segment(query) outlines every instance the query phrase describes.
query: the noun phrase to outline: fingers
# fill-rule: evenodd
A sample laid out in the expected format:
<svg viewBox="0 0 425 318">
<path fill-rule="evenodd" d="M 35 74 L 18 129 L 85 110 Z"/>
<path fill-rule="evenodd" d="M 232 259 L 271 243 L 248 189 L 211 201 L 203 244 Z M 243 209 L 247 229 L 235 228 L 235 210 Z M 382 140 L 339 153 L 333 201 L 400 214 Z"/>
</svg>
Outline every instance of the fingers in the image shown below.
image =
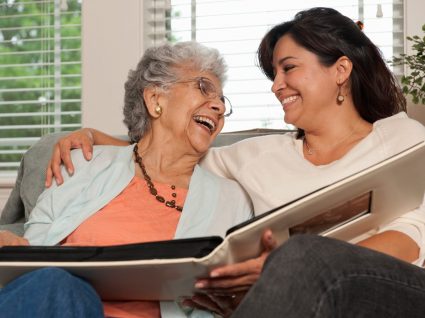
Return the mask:
<svg viewBox="0 0 425 318">
<path fill-rule="evenodd" d="M 210 279 L 200 280 L 195 284 L 195 288 L 202 290 L 203 292 L 207 292 L 219 295 L 228 295 L 237 292 L 247 291 L 259 278 L 259 274 L 250 274 L 235 278 Z"/>
<path fill-rule="evenodd" d="M 223 317 L 230 317 L 231 314 L 236 306 L 235 303 L 236 299 L 236 295 L 228 296 L 216 296 L 208 294 L 196 294 L 191 298 L 183 301 L 183 305 L 203 310 L 208 310 L 218 314 Z"/>
<path fill-rule="evenodd" d="M 71 176 L 74 172 L 74 166 L 71 157 L 71 149 L 81 148 L 84 156 L 86 160 L 91 160 L 92 156 L 94 139 L 90 129 L 81 129 L 70 134 L 60 139 L 54 147 L 51 159 L 46 170 L 46 178 L 45 183 L 46 187 L 50 187 L 54 177 L 58 185 L 63 184 L 63 178 L 61 170 L 61 164 L 63 163 L 66 169 Z"/>
<path fill-rule="evenodd" d="M 48 188 L 51 186 L 53 178 L 53 172 L 51 168 L 52 163 L 51 160 L 50 160 L 47 167 L 46 172 L 45 187 Z"/>
<path fill-rule="evenodd" d="M 214 269 L 210 274 L 210 278 L 200 279 L 195 283 L 195 288 L 201 289 L 204 291 L 221 294 L 226 294 L 248 290 L 258 279 L 262 269 L 266 256 L 266 254 L 256 258 L 243 262 Z"/>
<path fill-rule="evenodd" d="M 217 268 L 211 271 L 210 276 L 211 278 L 230 277 L 235 277 L 249 274 L 254 273 L 260 273 L 262 268 L 263 260 L 261 260 L 262 256 L 242 262 L 238 263 Z"/>
<path fill-rule="evenodd" d="M 3 231 L 5 230 L 1 231 L 0 232 L 0 247 L 5 246 L 14 246 L 29 245 L 29 241 L 24 238 L 19 236 L 9 231 Z"/>
<path fill-rule="evenodd" d="M 92 158 L 93 145 L 91 144 L 83 143 L 82 146 L 82 150 L 84 157 L 87 161 L 91 160 Z"/>
<path fill-rule="evenodd" d="M 65 140 L 59 142 L 59 147 L 60 151 L 58 156 L 55 158 L 58 165 L 57 167 L 60 172 L 60 165 L 61 161 L 62 161 L 69 174 L 72 175 L 74 172 L 74 167 L 71 158 L 71 148 L 75 145 L 72 145 L 70 140 L 66 139 L 63 139 Z"/>
<path fill-rule="evenodd" d="M 55 145 L 50 162 L 49 163 L 48 170 L 51 170 L 52 175 L 52 179 L 54 177 L 56 181 L 57 184 L 59 185 L 63 183 L 63 179 L 60 167 L 61 167 L 60 149 L 58 145 Z M 46 179 L 47 177 L 47 172 L 46 174 Z M 46 181 L 47 183 L 47 178 Z"/>
</svg>

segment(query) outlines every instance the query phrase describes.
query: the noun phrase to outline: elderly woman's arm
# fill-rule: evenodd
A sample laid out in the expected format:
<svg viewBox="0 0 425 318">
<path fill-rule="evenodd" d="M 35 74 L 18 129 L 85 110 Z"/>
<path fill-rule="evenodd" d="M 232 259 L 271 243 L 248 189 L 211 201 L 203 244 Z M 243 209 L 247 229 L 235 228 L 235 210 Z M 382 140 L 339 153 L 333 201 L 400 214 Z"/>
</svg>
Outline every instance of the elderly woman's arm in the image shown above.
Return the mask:
<svg viewBox="0 0 425 318">
<path fill-rule="evenodd" d="M 54 176 L 58 185 L 63 184 L 63 177 L 61 171 L 61 164 L 63 163 L 70 174 L 73 174 L 74 168 L 70 155 L 71 149 L 81 148 L 84 156 L 88 161 L 92 158 L 93 145 L 108 145 L 125 146 L 129 145 L 128 141 L 113 137 L 95 129 L 89 128 L 83 128 L 83 129 L 75 131 L 60 139 L 55 145 L 52 154 L 52 156 L 46 171 L 45 187 L 50 187 Z"/>
</svg>

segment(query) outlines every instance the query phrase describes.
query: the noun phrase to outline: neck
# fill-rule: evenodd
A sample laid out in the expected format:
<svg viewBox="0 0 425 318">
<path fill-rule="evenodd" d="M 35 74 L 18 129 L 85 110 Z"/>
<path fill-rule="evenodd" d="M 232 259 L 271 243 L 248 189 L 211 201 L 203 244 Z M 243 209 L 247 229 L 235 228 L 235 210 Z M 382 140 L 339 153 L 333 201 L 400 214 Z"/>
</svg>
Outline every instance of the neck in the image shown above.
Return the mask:
<svg viewBox="0 0 425 318">
<path fill-rule="evenodd" d="M 307 131 L 306 130 L 303 142 L 304 150 L 307 160 L 308 160 L 315 164 L 326 164 L 341 158 L 359 142 L 369 134 L 372 129 L 372 125 L 359 117 L 354 120 L 352 119 L 345 121 L 336 120 L 332 123 L 327 123 L 328 127 L 323 127 L 323 130 L 319 129 Z"/>
<path fill-rule="evenodd" d="M 189 152 L 182 151 L 183 147 L 176 146 L 173 141 L 165 141 L 157 142 L 151 135 L 147 135 L 138 142 L 138 153 L 142 156 L 144 164 L 149 175 L 154 181 L 167 184 L 173 184 L 179 187 L 188 188 L 189 182 L 195 166 L 203 155 L 194 154 Z M 140 175 L 141 172 L 138 168 L 137 171 Z"/>
</svg>

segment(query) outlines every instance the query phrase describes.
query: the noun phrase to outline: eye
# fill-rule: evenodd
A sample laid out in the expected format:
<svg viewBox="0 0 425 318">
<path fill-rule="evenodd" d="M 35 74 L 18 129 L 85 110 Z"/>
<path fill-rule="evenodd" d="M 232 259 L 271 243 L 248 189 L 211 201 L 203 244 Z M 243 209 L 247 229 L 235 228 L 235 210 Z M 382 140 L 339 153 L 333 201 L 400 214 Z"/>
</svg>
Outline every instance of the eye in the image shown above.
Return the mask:
<svg viewBox="0 0 425 318">
<path fill-rule="evenodd" d="M 293 69 L 294 67 L 295 69 L 295 65 L 289 64 L 283 66 L 283 71 L 286 73 Z"/>
</svg>

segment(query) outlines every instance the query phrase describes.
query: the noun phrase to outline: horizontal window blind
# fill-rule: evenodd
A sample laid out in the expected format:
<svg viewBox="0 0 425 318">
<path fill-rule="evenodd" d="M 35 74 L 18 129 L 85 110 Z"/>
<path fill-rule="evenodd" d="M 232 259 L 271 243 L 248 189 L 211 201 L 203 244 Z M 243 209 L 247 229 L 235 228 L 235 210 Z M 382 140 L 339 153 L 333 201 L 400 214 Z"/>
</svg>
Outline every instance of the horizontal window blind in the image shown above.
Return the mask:
<svg viewBox="0 0 425 318">
<path fill-rule="evenodd" d="M 321 3 L 313 0 L 286 1 L 278 0 L 151 0 L 145 2 L 147 14 L 145 24 L 145 31 L 150 45 L 158 45 L 166 41 L 172 42 L 194 40 L 198 41 L 208 46 L 217 48 L 223 55 L 229 67 L 228 80 L 223 90 L 230 99 L 235 112 L 228 118 L 223 131 L 231 131 L 255 128 L 292 128 L 283 122 L 283 109 L 271 92 L 271 82 L 267 80 L 256 65 L 256 51 L 262 37 L 272 26 L 292 18 L 298 11 L 318 6 L 332 7 L 356 21 L 361 20 L 365 26 L 364 31 L 374 43 L 378 45 L 387 59 L 403 51 L 403 0 L 330 0 Z"/>
<path fill-rule="evenodd" d="M 20 158 L 25 151 L 42 136 L 48 133 L 78 129 L 81 124 L 81 1 L 75 0 L 9 0 L 0 2 L 0 176 L 13 175 L 19 165 Z"/>
</svg>

